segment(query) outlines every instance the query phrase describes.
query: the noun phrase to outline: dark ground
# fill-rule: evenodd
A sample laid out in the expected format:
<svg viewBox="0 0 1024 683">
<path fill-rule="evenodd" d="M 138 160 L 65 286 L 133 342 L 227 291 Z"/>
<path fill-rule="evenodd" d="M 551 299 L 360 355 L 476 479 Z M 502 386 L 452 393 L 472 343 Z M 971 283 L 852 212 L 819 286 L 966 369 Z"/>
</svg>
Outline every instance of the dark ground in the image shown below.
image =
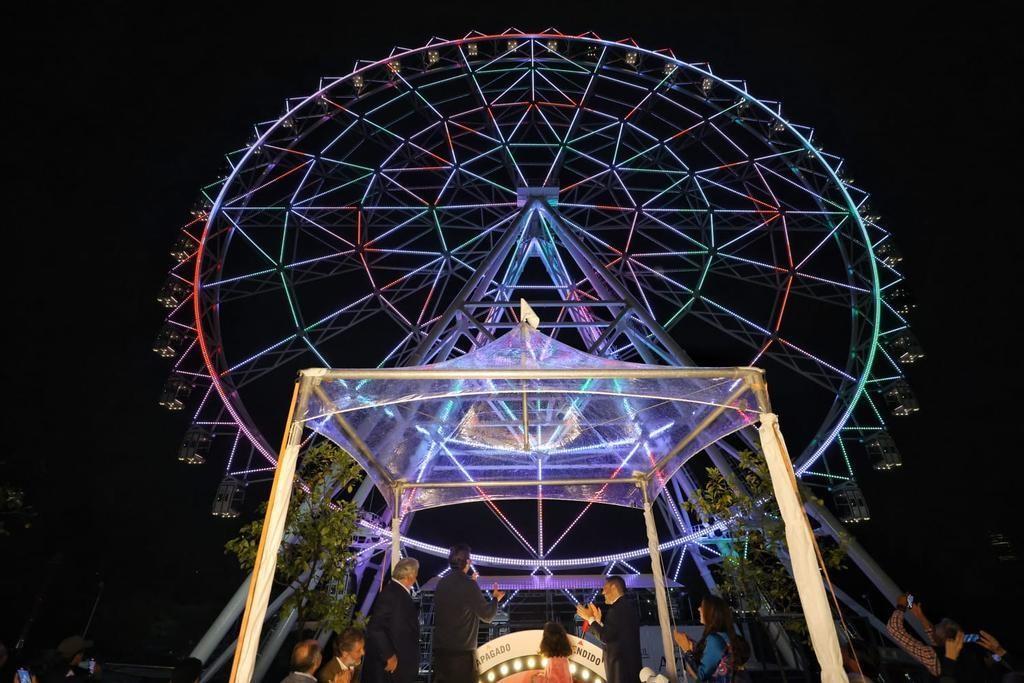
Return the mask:
<svg viewBox="0 0 1024 683">
<path fill-rule="evenodd" d="M 814 125 L 827 150 L 845 158 L 903 249 L 908 280 L 919 302 L 911 321 L 929 356 L 908 373 L 924 409 L 893 427 L 906 464 L 899 472 L 864 476 L 873 519 L 855 532 L 896 581 L 919 595 L 933 614 L 957 616 L 968 629 L 987 628 L 1018 651 L 1024 644 L 1018 618 L 1022 597 L 1019 428 L 1020 319 L 1022 290 L 1017 271 L 1020 213 L 1020 43 L 1007 3 L 966 5 L 957 15 L 937 15 L 933 5 L 884 12 L 843 5 L 846 16 L 825 16 L 818 4 L 775 2 L 742 9 L 738 3 L 716 3 L 713 10 L 673 3 L 551 4 L 500 13 L 483 3 L 458 8 L 429 2 L 407 11 L 394 4 L 323 8 L 295 3 L 261 8 L 100 3 L 66 9 L 45 3 L 4 11 L 8 33 L 5 164 L 8 180 L 3 383 L 7 396 L 1 478 L 22 486 L 36 514 L 31 526 L 0 540 L 0 639 L 12 645 L 38 590 L 51 572 L 54 578 L 29 641 L 29 650 L 50 646 L 65 635 L 82 630 L 102 580 L 105 588 L 90 632 L 108 659 L 156 661 L 188 650 L 241 578 L 222 546 L 240 524 L 208 515 L 218 469 L 186 470 L 173 457 L 185 424 L 155 405 L 167 366 L 148 350 L 163 315 L 153 300 L 169 266 L 167 252 L 200 187 L 219 174 L 222 154 L 245 143 L 253 122 L 275 117 L 284 97 L 310 91 L 320 75 L 347 72 L 357 57 L 381 57 L 393 44 L 420 45 L 433 34 L 453 36 L 474 28 L 592 30 L 607 38 L 631 36 L 647 47 L 672 47 L 683 60 L 710 62 L 721 76 L 746 78 L 753 95 L 782 101 L 791 120 Z M 1017 561 L 998 561 L 989 532 L 1001 532 L 1016 545 Z"/>
</svg>

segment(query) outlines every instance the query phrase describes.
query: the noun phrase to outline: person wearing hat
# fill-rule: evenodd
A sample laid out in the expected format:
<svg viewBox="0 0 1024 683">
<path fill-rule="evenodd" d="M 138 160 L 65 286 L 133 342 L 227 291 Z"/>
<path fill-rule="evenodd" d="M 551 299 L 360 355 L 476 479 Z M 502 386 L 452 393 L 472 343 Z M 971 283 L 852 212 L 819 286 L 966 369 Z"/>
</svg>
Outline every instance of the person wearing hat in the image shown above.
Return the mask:
<svg viewBox="0 0 1024 683">
<path fill-rule="evenodd" d="M 81 636 L 76 635 L 63 639 L 57 647 L 57 654 L 64 663 L 64 673 L 63 677 L 66 683 L 74 683 L 66 679 L 75 679 L 83 683 L 99 678 L 100 672 L 99 665 L 94 662 L 92 666 L 88 668 L 80 667 L 83 661 L 85 650 L 93 646 L 93 641 L 87 640 Z"/>
</svg>

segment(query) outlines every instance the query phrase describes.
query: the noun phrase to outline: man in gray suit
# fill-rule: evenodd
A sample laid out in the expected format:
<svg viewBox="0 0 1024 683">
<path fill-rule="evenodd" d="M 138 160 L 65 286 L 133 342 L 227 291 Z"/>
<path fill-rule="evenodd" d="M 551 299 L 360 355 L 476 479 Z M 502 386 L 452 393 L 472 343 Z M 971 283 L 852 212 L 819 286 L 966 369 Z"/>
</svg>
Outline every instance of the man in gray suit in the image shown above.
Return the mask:
<svg viewBox="0 0 1024 683">
<path fill-rule="evenodd" d="M 298 643 L 293 649 L 291 656 L 291 673 L 283 679 L 282 683 L 316 683 L 317 679 L 314 674 L 321 664 L 321 650 L 317 640 L 305 640 Z"/>
</svg>

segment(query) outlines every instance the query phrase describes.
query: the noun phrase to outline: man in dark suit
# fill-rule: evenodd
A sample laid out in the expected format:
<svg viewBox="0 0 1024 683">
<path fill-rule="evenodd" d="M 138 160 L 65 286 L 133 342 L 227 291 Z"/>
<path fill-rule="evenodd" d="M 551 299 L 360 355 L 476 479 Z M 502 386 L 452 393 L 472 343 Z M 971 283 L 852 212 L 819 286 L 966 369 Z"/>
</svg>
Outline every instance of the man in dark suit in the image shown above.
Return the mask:
<svg viewBox="0 0 1024 683">
<path fill-rule="evenodd" d="M 620 576 L 608 576 L 602 590 L 606 605 L 604 612 L 592 603 L 587 606 L 577 605 L 577 614 L 589 622 L 590 627 L 603 645 L 607 683 L 637 683 L 642 666 L 638 615 L 636 606 L 631 596 L 626 594 L 625 583 Z"/>
<path fill-rule="evenodd" d="M 505 594 L 494 584 L 492 591 L 493 601 L 486 601 L 476 581 L 477 575 L 469 576 L 471 563 L 470 548 L 467 544 L 457 544 L 451 548 L 449 556 L 449 571 L 438 583 L 434 598 L 433 663 L 433 683 L 477 683 L 477 677 L 475 653 L 480 622 L 488 623 L 492 621 Z"/>
<path fill-rule="evenodd" d="M 363 677 L 363 683 L 414 683 L 418 675 L 419 663 L 419 642 L 420 628 L 418 608 L 411 596 L 411 589 L 417 579 L 419 564 L 414 558 L 403 558 L 396 565 L 390 581 L 382 588 L 373 606 L 367 630 L 366 662 Z"/>
</svg>

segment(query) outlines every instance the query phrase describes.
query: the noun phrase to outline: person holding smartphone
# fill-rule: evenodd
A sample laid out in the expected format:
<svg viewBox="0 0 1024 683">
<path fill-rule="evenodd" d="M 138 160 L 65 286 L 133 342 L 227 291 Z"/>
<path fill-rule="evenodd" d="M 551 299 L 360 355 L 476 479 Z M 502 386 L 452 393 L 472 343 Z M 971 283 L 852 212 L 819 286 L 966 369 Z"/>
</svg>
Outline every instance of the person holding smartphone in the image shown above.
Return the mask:
<svg viewBox="0 0 1024 683">
<path fill-rule="evenodd" d="M 39 683 L 37 678 L 28 668 L 22 667 L 17 669 L 15 674 L 14 683 Z"/>
<path fill-rule="evenodd" d="M 947 618 L 942 619 L 938 624 L 933 625 L 924 614 L 922 604 L 909 594 L 903 594 L 897 600 L 896 608 L 887 622 L 887 631 L 903 650 L 923 665 L 933 677 L 941 681 L 954 682 L 958 680 L 959 659 L 964 643 L 964 633 L 957 623 Z M 908 610 L 919 620 L 923 627 L 928 643 L 923 643 L 906 631 L 904 620 L 905 614 Z"/>
<path fill-rule="evenodd" d="M 50 673 L 44 673 L 41 677 L 41 683 L 48 683 L 59 680 L 63 683 L 87 683 L 99 679 L 102 670 L 95 659 L 85 659 L 85 651 L 95 643 L 78 635 L 74 635 L 62 640 L 56 650 L 56 654 L 62 664 L 60 667 L 46 667 Z"/>
<path fill-rule="evenodd" d="M 1022 671 L 1022 663 L 1012 656 L 999 642 L 995 637 L 983 630 L 980 630 L 976 644 L 990 653 L 989 655 L 994 663 L 999 667 L 1003 669 L 1005 673 L 1018 672 Z"/>
</svg>

